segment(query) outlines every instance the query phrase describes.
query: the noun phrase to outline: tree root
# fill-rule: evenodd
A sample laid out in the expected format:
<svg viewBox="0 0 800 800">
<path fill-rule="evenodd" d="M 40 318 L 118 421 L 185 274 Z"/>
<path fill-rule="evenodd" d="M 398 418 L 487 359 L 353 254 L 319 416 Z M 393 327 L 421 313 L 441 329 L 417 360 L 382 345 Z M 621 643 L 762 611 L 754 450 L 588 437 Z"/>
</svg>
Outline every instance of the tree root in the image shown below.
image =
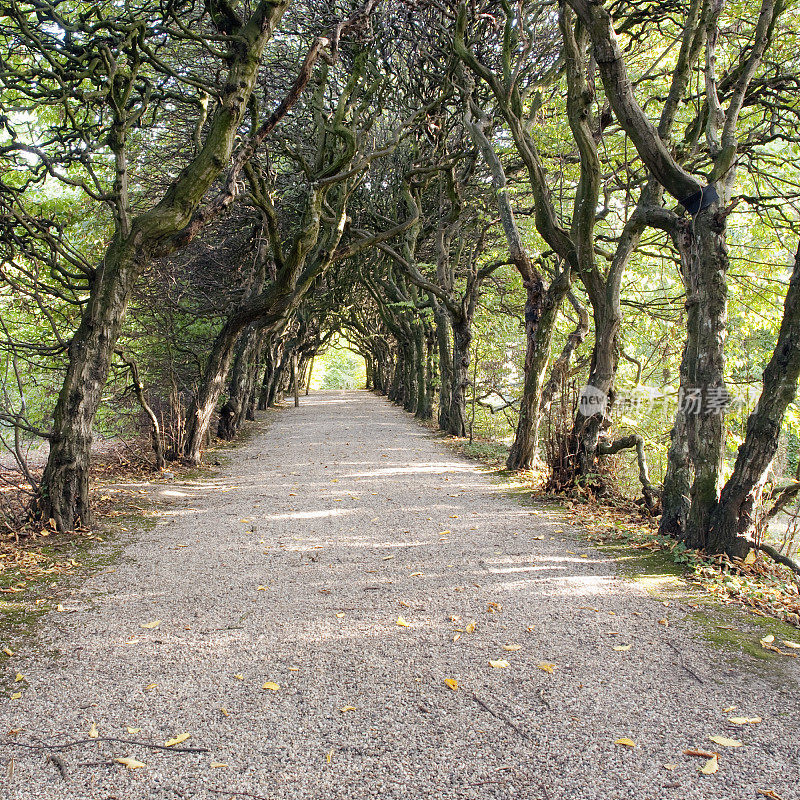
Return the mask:
<svg viewBox="0 0 800 800">
<path fill-rule="evenodd" d="M 766 553 L 776 562 L 788 567 L 800 576 L 800 563 L 789 557 L 782 554 L 775 548 L 768 544 L 762 543 L 750 542 L 753 547 Z"/>
</svg>

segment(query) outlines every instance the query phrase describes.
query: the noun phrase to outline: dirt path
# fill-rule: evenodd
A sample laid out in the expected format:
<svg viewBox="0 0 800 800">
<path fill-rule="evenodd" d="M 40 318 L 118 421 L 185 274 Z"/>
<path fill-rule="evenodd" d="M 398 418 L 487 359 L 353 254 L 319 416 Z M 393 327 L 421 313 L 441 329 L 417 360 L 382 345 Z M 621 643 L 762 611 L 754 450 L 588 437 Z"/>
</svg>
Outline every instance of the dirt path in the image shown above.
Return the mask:
<svg viewBox="0 0 800 800">
<path fill-rule="evenodd" d="M 321 392 L 278 414 L 271 426 L 231 453 L 232 464 L 211 481 L 164 487 L 174 501 L 155 528 L 138 533 L 117 568 L 96 576 L 64 600 L 64 612 L 47 616 L 39 643 L 4 663 L 5 675 L 25 674 L 21 699 L 0 699 L 0 797 L 17 799 L 248 798 L 331 800 L 338 798 L 516 798 L 757 799 L 767 789 L 785 800 L 799 797 L 797 661 L 786 659 L 783 673 L 740 667 L 691 638 L 690 610 L 675 601 L 667 608 L 613 575 L 613 564 L 562 531 L 557 518 L 504 499 L 496 486 L 387 402 L 364 392 Z M 186 731 L 192 737 L 175 747 L 207 748 L 203 753 L 168 752 L 120 742 L 85 743 L 58 752 L 66 777 L 44 751 L 9 746 L 9 742 L 55 744 L 86 738 L 93 723 L 99 735 L 159 744 Z M 703 760 L 682 755 L 689 748 L 721 751 L 718 773 L 699 775 Z M 729 749 L 708 741 L 711 734 L 740 739 L 745 746 Z M 735 727 L 726 720 L 730 716 L 762 717 L 761 723 Z M 112 760 L 128 756 L 147 765 L 132 771 Z M 613 742 L 632 738 L 635 748 Z"/>
</svg>

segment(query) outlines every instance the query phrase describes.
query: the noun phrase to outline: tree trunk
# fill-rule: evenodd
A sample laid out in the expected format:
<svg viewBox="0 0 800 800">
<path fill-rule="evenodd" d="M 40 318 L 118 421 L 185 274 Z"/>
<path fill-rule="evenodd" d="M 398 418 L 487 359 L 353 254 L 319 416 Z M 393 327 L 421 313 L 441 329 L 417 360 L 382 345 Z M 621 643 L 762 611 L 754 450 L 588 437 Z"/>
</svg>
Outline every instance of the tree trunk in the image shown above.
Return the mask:
<svg viewBox="0 0 800 800">
<path fill-rule="evenodd" d="M 464 317 L 452 321 L 453 335 L 453 350 L 451 374 L 450 409 L 446 431 L 456 437 L 466 437 L 467 433 L 466 413 L 466 391 L 470 384 L 469 374 L 470 356 L 470 349 L 472 338 L 471 319 Z"/>
<path fill-rule="evenodd" d="M 800 371 L 800 247 L 798 247 L 793 270 L 784 305 L 784 312 L 775 349 L 763 373 L 762 393 L 754 410 L 749 416 L 745 438 L 739 449 L 733 472 L 722 490 L 719 501 L 711 512 L 705 546 L 709 553 L 726 552 L 730 555 L 744 556 L 750 545 L 744 537 L 753 527 L 753 507 L 766 479 L 768 471 L 777 450 L 781 425 L 787 408 L 795 399 Z"/>
</svg>

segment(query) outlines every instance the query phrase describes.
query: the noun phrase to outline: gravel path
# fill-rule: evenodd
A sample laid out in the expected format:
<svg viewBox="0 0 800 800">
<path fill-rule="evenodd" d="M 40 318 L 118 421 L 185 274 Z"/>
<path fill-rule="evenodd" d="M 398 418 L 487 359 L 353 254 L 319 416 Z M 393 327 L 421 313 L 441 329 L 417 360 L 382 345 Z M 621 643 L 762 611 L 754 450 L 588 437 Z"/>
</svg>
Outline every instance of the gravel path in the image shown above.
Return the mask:
<svg viewBox="0 0 800 800">
<path fill-rule="evenodd" d="M 232 463 L 210 480 L 159 486 L 162 497 L 172 499 L 154 529 L 137 532 L 117 567 L 95 576 L 63 600 L 64 612 L 47 615 L 39 639 L 4 664 L 5 678 L 24 673 L 22 699 L 0 699 L 0 797 L 26 800 L 162 798 L 335 800 L 339 798 L 536 798 L 671 800 L 720 798 L 799 797 L 797 660 L 784 659 L 783 670 L 735 663 L 695 641 L 682 603 L 665 607 L 614 574 L 613 563 L 563 531 L 556 513 L 522 506 L 502 496 L 498 487 L 389 403 L 364 392 L 320 392 L 281 412 L 230 455 Z M 158 744 L 185 732 L 192 736 L 173 748 L 207 748 L 203 753 L 170 752 L 122 742 L 98 741 L 61 750 L 54 761 L 43 751 L 9 746 L 9 742 L 56 744 L 86 738 L 93 724 L 98 735 Z M 682 754 L 688 748 L 721 751 L 717 774 L 700 775 L 704 760 Z M 710 734 L 741 739 L 745 746 L 734 749 L 712 744 Z M 763 718 L 759 724 L 732 726 L 731 715 Z M 147 765 L 130 771 L 115 758 L 133 758 Z M 630 737 L 635 748 L 614 743 Z"/>
</svg>

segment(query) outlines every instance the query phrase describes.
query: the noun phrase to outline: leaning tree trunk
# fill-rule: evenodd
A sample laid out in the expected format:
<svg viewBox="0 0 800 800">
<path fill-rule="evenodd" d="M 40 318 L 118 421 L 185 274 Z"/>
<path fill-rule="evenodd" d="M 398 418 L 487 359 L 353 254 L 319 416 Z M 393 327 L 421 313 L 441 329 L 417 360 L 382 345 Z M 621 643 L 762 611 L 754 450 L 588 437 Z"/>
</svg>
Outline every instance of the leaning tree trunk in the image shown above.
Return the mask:
<svg viewBox="0 0 800 800">
<path fill-rule="evenodd" d="M 450 418 L 452 398 L 452 353 L 450 341 L 450 334 L 451 326 L 449 316 L 439 302 L 433 298 L 432 302 L 434 310 L 438 355 L 440 384 L 439 389 L 438 414 L 438 426 L 440 430 L 450 432 Z"/>
<path fill-rule="evenodd" d="M 753 528 L 753 506 L 766 479 L 768 471 L 777 450 L 781 425 L 787 408 L 795 399 L 800 371 L 800 246 L 798 248 L 784 306 L 784 312 L 776 346 L 763 374 L 762 392 L 754 411 L 749 415 L 745 439 L 739 449 L 733 472 L 723 489 L 718 502 L 710 515 L 705 549 L 712 553 L 726 552 L 730 555 L 743 556 L 750 547 L 745 535 Z"/>
<path fill-rule="evenodd" d="M 229 390 L 228 397 L 220 410 L 217 434 L 220 439 L 230 441 L 235 438 L 244 419 L 249 393 L 251 374 L 254 368 L 255 352 L 258 346 L 260 337 L 258 331 L 251 327 L 244 335 L 240 337 L 229 383 Z"/>
<path fill-rule="evenodd" d="M 60 532 L 92 525 L 89 498 L 89 472 L 93 422 L 99 405 L 135 278 L 141 268 L 139 253 L 132 246 L 112 245 L 96 275 L 89 301 L 68 349 L 69 360 L 63 384 L 54 410 L 49 456 L 42 478 L 34 512 L 43 519 L 52 519 Z"/>
</svg>

